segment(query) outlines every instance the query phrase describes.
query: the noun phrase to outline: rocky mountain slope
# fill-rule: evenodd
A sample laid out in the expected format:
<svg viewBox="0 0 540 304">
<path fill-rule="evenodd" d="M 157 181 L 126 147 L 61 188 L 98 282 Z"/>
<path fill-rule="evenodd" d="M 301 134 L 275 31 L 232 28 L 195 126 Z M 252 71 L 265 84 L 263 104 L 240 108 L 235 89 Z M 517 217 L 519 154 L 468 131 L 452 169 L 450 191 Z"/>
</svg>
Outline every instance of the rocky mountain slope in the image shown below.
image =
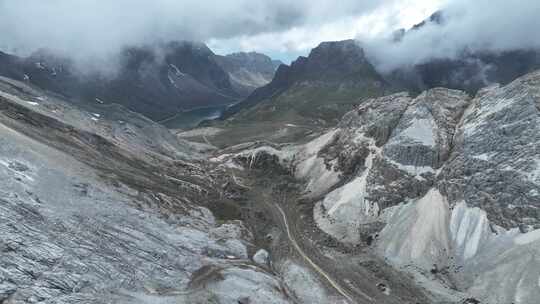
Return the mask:
<svg viewBox="0 0 540 304">
<path fill-rule="evenodd" d="M 151 48 L 147 46 L 126 48 L 119 56 L 118 63 L 111 63 L 111 67 L 107 67 L 108 72 L 81 71 L 69 58 L 63 58 L 46 51 L 40 51 L 27 58 L 20 58 L 6 54 L 0 53 L 0 75 L 23 81 L 65 96 L 71 101 L 78 101 L 89 103 L 119 104 L 144 115 L 156 121 L 164 120 L 183 110 L 211 106 L 227 105 L 238 101 L 249 94 L 249 90 L 258 85 L 263 85 L 265 80 L 272 77 L 274 64 L 271 60 L 235 60 L 216 55 L 204 44 L 192 42 L 172 42 Z"/>
<path fill-rule="evenodd" d="M 265 85 L 271 82 L 277 69 L 282 63 L 282 62 L 272 59 L 266 55 L 254 52 L 240 52 L 222 56 L 216 55 L 215 59 L 218 64 L 224 70 L 228 73 L 232 84 L 236 91 L 243 96 L 248 96 L 256 89 Z"/>
<path fill-rule="evenodd" d="M 226 71 L 209 50 L 198 44 L 170 44 L 171 53 L 160 62 L 151 49 L 126 49 L 125 73 L 110 83 L 72 77 L 69 62 L 43 54 L 28 60 L 1 54 L 0 71 L 16 79 L 0 77 L 0 298 L 0 303 L 344 303 L 537 304 L 540 293 L 538 282 L 540 275 L 540 100 L 540 72 L 529 73 L 507 84 L 487 86 L 475 93 L 447 88 L 433 88 L 416 95 L 409 92 L 386 94 L 398 88 L 378 74 L 355 41 L 320 44 L 308 57 L 280 67 L 271 83 L 254 91 L 245 103 L 254 103 L 221 125 L 175 134 L 148 118 L 94 92 L 137 101 L 137 107 L 164 92 L 162 84 L 207 94 L 239 94 L 230 77 L 240 64 Z M 245 85 L 254 79 L 248 77 L 237 83 Z M 200 144 L 183 138 L 198 139 Z"/>
<path fill-rule="evenodd" d="M 538 284 L 540 265 L 537 258 L 540 245 L 539 228 L 540 184 L 539 175 L 540 72 L 534 72 L 503 86 L 490 86 L 479 91 L 473 99 L 463 91 L 439 88 L 426 91 L 416 97 L 401 93 L 368 100 L 344 116 L 338 126 L 302 145 L 270 145 L 261 143 L 256 147 L 230 154 L 225 154 L 222 158 L 244 163 L 251 168 L 281 168 L 301 184 L 299 199 L 288 201 L 288 208 L 300 208 L 306 237 L 317 240 L 317 230 L 331 237 L 331 241 L 317 243 L 326 252 L 342 248 L 341 262 L 367 255 L 365 251 L 358 252 L 358 247 L 365 248 L 396 268 L 412 275 L 413 281 L 427 290 L 430 303 L 536 303 L 540 295 Z M 397 287 L 387 282 L 389 289 Z"/>
<path fill-rule="evenodd" d="M 281 64 L 270 83 L 256 90 L 248 97 L 241 102 L 229 108 L 223 115 L 223 120 L 209 125 L 226 130 L 211 141 L 220 147 L 245 141 L 270 139 L 277 142 L 285 142 L 294 141 L 304 137 L 313 130 L 335 125 L 343 115 L 368 97 L 379 96 L 392 91 L 388 84 L 368 61 L 363 51 L 354 40 L 348 40 L 337 42 L 324 42 L 310 52 L 309 57 L 300 57 L 289 66 Z M 221 140 L 222 137 L 236 139 L 237 141 L 225 143 Z"/>
<path fill-rule="evenodd" d="M 278 115 L 283 115 L 285 110 L 290 111 L 295 115 L 310 117 L 317 112 L 327 112 L 333 110 L 323 108 L 339 102 L 350 103 L 363 96 L 369 96 L 371 91 L 379 92 L 384 89 L 385 84 L 383 80 L 367 60 L 361 48 L 352 40 L 336 42 L 326 42 L 322 43 L 311 51 L 308 57 L 300 57 L 289 66 L 283 65 L 279 67 L 273 80 L 267 85 L 257 90 L 245 100 L 230 109 L 230 114 L 258 105 L 262 107 L 242 114 L 238 119 L 243 119 L 245 115 L 251 119 L 265 119 L 274 112 Z M 324 97 L 333 99 L 323 104 Z M 269 107 L 277 107 L 277 109 L 269 109 Z M 293 101 L 292 94 L 296 95 Z"/>
<path fill-rule="evenodd" d="M 236 303 L 292 303 L 297 301 L 288 291 L 294 289 L 299 279 L 293 276 L 311 277 L 302 267 L 291 262 L 291 276 L 279 277 L 269 269 L 263 250 L 252 261 L 251 256 L 257 249 L 253 235 L 238 218 L 220 186 L 226 176 L 219 170 L 210 172 L 206 167 L 201 153 L 206 147 L 176 139 L 167 130 L 150 120 L 119 106 L 83 109 L 59 97 L 14 80 L 0 78 L 0 232 L 0 303 Z"/>
</svg>

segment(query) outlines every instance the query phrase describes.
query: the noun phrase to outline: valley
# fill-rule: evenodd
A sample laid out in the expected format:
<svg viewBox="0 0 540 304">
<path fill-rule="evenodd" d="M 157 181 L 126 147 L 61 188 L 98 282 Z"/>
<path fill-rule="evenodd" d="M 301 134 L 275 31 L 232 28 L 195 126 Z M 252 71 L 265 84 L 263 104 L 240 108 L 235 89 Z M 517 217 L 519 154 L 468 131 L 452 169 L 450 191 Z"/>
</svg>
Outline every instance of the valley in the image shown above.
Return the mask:
<svg viewBox="0 0 540 304">
<path fill-rule="evenodd" d="M 100 47 L 111 47 L 109 57 L 93 50 L 76 35 L 70 38 L 80 43 L 78 56 L 50 48 L 31 48 L 27 54 L 0 41 L 0 304 L 255 304 L 538 304 L 540 293 L 540 47 L 524 43 L 518 48 L 512 44 L 527 35 L 514 35 L 507 41 L 461 45 L 452 29 L 468 40 L 465 21 L 473 22 L 459 10 L 441 9 L 416 25 L 393 32 L 387 37 L 314 42 L 312 37 L 298 45 L 295 38 L 321 34 L 318 25 L 331 25 L 292 7 L 263 2 L 247 6 L 250 18 L 237 19 L 238 3 L 230 3 L 232 16 L 213 16 L 204 5 L 194 19 L 209 22 L 181 31 L 177 23 L 189 24 L 190 18 L 178 15 L 163 24 L 152 18 L 151 35 L 128 35 L 139 23 L 130 23 L 124 33 Z M 235 51 L 268 48 L 271 55 L 295 54 L 306 45 L 314 48 L 287 64 L 256 51 Z M 82 64 L 86 52 L 103 55 Z M 330 16 L 342 6 L 331 5 L 324 13 Z M 339 19 L 345 24 L 352 16 L 345 14 Z M 266 16 L 275 7 L 280 8 L 274 16 Z M 315 4 L 311 13 L 321 15 Z M 214 28 L 210 19 L 220 20 Z"/>
</svg>

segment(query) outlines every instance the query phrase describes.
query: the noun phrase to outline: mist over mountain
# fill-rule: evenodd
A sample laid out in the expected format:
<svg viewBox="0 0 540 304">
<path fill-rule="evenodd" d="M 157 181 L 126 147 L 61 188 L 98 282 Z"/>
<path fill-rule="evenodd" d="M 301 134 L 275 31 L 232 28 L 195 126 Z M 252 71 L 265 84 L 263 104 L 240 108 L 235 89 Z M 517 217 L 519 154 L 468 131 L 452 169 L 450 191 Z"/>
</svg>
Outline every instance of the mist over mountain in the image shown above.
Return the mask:
<svg viewBox="0 0 540 304">
<path fill-rule="evenodd" d="M 396 41 L 394 35 L 381 36 L 373 38 L 361 36 L 357 37 L 368 53 L 370 58 L 381 72 L 388 72 L 398 68 L 422 64 L 433 60 L 460 59 L 464 53 L 501 53 L 517 50 L 531 50 L 540 48 L 540 38 L 536 33 L 536 29 L 540 27 L 540 21 L 537 17 L 537 13 L 540 9 L 540 3 L 536 1 L 520 1 L 519 6 L 511 2 L 498 0 L 492 1 L 482 0 L 476 1 L 454 0 L 441 7 L 438 18 L 426 21 L 401 37 Z"/>
<path fill-rule="evenodd" d="M 382 51 L 372 46 L 370 40 L 357 42 L 367 49 L 367 53 L 370 60 L 381 74 L 398 88 L 414 92 L 418 92 L 438 86 L 464 90 L 473 93 L 484 87 L 495 83 L 506 84 L 520 76 L 540 68 L 540 48 L 519 44 L 500 49 L 487 46 L 483 48 L 475 47 L 473 43 L 469 44 L 453 44 L 454 50 L 446 49 L 446 52 L 437 53 L 437 48 L 445 48 L 445 40 L 440 37 L 450 38 L 446 33 L 448 24 L 460 20 L 461 16 L 449 14 L 445 11 L 437 11 L 425 20 L 408 30 L 401 29 L 394 32 L 392 39 L 387 42 Z M 406 46 L 411 36 L 420 35 L 424 31 L 431 31 L 433 38 L 432 45 L 427 46 L 419 52 L 414 52 L 414 48 L 422 45 Z M 398 57 L 388 54 L 389 58 L 378 57 L 387 50 L 392 49 L 407 48 L 399 51 L 399 56 L 406 56 L 407 52 L 412 51 L 416 57 L 424 52 L 425 57 L 411 58 L 404 57 L 405 62 L 400 62 Z M 480 34 L 480 40 L 487 38 L 484 34 Z M 464 36 L 470 34 L 466 32 Z"/>
<path fill-rule="evenodd" d="M 254 90 L 271 82 L 277 69 L 282 63 L 281 61 L 272 59 L 266 55 L 254 52 L 239 52 L 223 56 L 216 56 L 214 57 L 218 65 L 220 65 L 230 76 L 232 85 L 242 96 L 247 96 L 254 91 Z"/>
<path fill-rule="evenodd" d="M 10 1 L 0 1 L 0 28 L 10 30 L 3 33 L 0 42 L 0 51 L 25 56 L 43 48 L 73 59 L 85 69 L 107 68 L 106 64 L 100 65 L 95 62 L 107 61 L 118 54 L 127 46 L 153 45 L 170 41 L 187 40 L 201 41 L 285 30 L 291 27 L 322 23 L 353 15 L 364 14 L 380 6 L 382 1 L 371 0 L 359 2 L 351 0 L 341 1 L 337 4 L 328 0 L 305 1 L 267 0 L 262 1 L 236 0 L 221 2 L 206 0 L 187 0 L 179 1 L 159 0 L 155 1 L 141 0 L 97 0 L 84 0 L 75 2 L 67 0 L 44 1 L 36 0 Z"/>
<path fill-rule="evenodd" d="M 222 106 L 238 102 L 249 94 L 255 87 L 268 83 L 272 78 L 275 71 L 275 63 L 267 56 L 260 54 L 254 56 L 259 60 L 249 61 L 250 55 L 245 55 L 246 60 L 235 61 L 234 69 L 224 64 L 229 57 L 215 55 L 204 43 L 184 41 L 150 46 L 126 47 L 116 59 L 118 65 L 113 73 L 104 73 L 100 71 L 81 71 L 72 57 L 62 57 L 49 50 L 41 50 L 28 57 L 18 57 L 0 52 L 0 75 L 26 82 L 70 98 L 73 102 L 96 104 L 121 104 L 158 122 L 169 118 L 180 112 L 196 108 Z"/>
</svg>

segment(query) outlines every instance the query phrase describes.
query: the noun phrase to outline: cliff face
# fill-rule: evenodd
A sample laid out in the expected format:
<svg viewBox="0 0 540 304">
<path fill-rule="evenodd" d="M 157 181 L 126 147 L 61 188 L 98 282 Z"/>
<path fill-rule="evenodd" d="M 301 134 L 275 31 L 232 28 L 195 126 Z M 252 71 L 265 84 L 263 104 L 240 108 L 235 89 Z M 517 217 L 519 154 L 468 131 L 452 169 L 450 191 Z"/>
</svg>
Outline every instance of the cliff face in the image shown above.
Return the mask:
<svg viewBox="0 0 540 304">
<path fill-rule="evenodd" d="M 374 94 L 385 89 L 385 83 L 372 66 L 367 60 L 363 51 L 354 40 L 350 40 L 335 42 L 324 42 L 312 50 L 308 57 L 300 57 L 289 66 L 282 65 L 278 68 L 272 81 L 267 85 L 256 90 L 246 99 L 229 109 L 224 117 L 228 117 L 244 109 L 249 109 L 263 103 L 271 103 L 279 107 L 279 101 L 274 100 L 282 96 L 294 94 L 306 95 L 306 100 L 297 100 L 296 104 L 288 105 L 287 109 L 298 107 L 304 103 L 314 109 L 321 106 L 321 103 L 332 104 L 332 100 L 322 100 L 326 97 L 340 99 L 344 102 L 352 102 L 363 94 Z M 313 118 L 310 113 L 302 113 L 309 118 Z"/>
</svg>

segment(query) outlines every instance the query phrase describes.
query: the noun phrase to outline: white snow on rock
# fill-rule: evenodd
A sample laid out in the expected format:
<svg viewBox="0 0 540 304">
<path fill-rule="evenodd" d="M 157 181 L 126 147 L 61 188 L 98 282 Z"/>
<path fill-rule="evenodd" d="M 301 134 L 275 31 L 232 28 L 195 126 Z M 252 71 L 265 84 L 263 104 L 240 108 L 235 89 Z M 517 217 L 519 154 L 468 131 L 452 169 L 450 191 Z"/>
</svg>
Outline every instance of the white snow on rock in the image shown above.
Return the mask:
<svg viewBox="0 0 540 304">
<path fill-rule="evenodd" d="M 186 74 L 181 71 L 176 65 L 172 64 L 169 65 L 170 67 L 174 72 L 176 76 L 181 77 L 186 76 Z"/>
<path fill-rule="evenodd" d="M 434 147 L 435 145 L 435 138 L 436 136 L 433 129 L 437 127 L 433 119 L 413 119 L 409 127 L 401 132 L 398 136 L 403 136 L 413 140 L 422 144 L 422 145 Z"/>
<path fill-rule="evenodd" d="M 481 154 L 472 156 L 473 158 L 485 161 L 489 161 L 490 160 L 492 156 L 491 153 L 483 153 Z"/>
<path fill-rule="evenodd" d="M 399 163 L 391 159 L 387 158 L 385 158 L 385 160 L 395 166 L 399 169 L 408 173 L 414 176 L 418 179 L 423 179 L 420 175 L 427 173 L 438 174 L 438 170 L 436 170 L 429 166 L 424 166 L 404 165 Z"/>
<path fill-rule="evenodd" d="M 267 266 L 269 262 L 269 255 L 268 251 L 264 250 L 265 249 L 260 249 L 255 253 L 253 257 L 253 261 L 258 264 L 263 266 Z"/>
</svg>

